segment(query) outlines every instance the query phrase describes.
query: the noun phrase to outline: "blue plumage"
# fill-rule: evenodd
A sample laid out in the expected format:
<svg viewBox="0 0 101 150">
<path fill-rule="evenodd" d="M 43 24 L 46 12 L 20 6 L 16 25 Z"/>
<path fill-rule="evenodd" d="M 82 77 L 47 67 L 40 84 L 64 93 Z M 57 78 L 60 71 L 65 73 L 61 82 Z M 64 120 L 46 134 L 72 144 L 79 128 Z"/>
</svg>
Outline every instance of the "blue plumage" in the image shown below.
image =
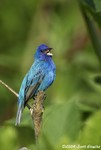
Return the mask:
<svg viewBox="0 0 101 150">
<path fill-rule="evenodd" d="M 31 67 L 29 71 L 24 78 L 22 82 L 21 87 L 19 92 L 18 103 L 18 108 L 16 120 L 16 125 L 19 125 L 20 123 L 22 112 L 25 106 L 29 99 L 34 98 L 38 91 L 44 91 L 52 84 L 54 80 L 56 75 L 55 70 L 56 72 L 56 68 L 54 62 L 52 60 L 52 53 L 50 52 L 52 48 L 50 48 L 46 45 L 45 44 L 41 44 L 37 49 L 35 54 L 34 57 L 34 62 Z M 43 82 L 40 82 L 41 81 Z"/>
</svg>

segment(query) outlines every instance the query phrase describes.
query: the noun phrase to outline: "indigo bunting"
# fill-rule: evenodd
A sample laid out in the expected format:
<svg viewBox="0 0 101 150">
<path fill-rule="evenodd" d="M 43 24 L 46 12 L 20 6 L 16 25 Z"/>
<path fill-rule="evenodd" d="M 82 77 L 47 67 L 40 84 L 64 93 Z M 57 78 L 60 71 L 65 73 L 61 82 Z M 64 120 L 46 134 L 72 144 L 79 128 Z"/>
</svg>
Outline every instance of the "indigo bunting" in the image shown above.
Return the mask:
<svg viewBox="0 0 101 150">
<path fill-rule="evenodd" d="M 31 67 L 27 74 L 25 76 L 22 82 L 19 93 L 18 100 L 18 109 L 16 118 L 16 122 L 15 125 L 19 125 L 21 120 L 22 112 L 24 108 L 25 107 L 27 102 L 32 98 L 34 99 L 35 95 L 37 95 L 38 91 L 44 91 L 52 84 L 55 79 L 56 75 L 56 68 L 54 63 L 52 59 L 52 55 L 51 50 L 53 48 L 50 48 L 46 45 L 45 44 L 41 44 L 40 47 L 39 45 L 34 56 L 34 62 Z"/>
</svg>

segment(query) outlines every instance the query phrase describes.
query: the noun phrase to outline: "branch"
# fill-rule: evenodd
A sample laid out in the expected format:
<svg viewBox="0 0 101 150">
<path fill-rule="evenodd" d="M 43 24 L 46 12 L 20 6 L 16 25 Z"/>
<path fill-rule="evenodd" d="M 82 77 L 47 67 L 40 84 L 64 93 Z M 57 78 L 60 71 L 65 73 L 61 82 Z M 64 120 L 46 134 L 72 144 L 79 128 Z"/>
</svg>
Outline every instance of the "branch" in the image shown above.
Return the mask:
<svg viewBox="0 0 101 150">
<path fill-rule="evenodd" d="M 17 92 L 16 92 L 9 86 L 1 80 L 0 79 L 0 83 L 3 85 L 12 93 L 18 98 L 18 96 L 19 96 Z M 27 108 L 31 111 L 30 112 L 32 111 L 30 105 L 28 104 L 26 104 Z"/>
<path fill-rule="evenodd" d="M 17 97 L 18 97 L 18 93 L 17 93 L 10 87 L 1 80 L 0 79 L 0 83 L 3 85 L 12 93 Z"/>
<path fill-rule="evenodd" d="M 35 135 L 36 143 L 37 141 L 41 130 L 42 120 L 42 119 L 44 107 L 43 103 L 45 98 L 45 92 L 41 91 L 40 90 L 35 98 L 34 103 L 32 107 L 33 111 L 32 114 L 32 118 L 34 126 Z"/>
</svg>

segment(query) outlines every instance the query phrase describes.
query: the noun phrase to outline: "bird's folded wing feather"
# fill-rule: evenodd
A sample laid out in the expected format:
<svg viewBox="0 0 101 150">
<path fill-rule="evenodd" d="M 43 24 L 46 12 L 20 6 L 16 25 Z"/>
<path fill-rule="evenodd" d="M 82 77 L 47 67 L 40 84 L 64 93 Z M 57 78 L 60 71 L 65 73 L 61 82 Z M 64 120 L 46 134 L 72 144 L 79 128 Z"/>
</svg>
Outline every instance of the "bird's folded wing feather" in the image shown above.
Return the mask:
<svg viewBox="0 0 101 150">
<path fill-rule="evenodd" d="M 44 77 L 44 76 L 41 75 L 41 77 L 40 75 L 38 79 L 37 77 L 37 82 L 34 84 L 29 85 L 31 86 L 27 86 L 26 100 L 26 101 L 32 98 L 33 98 L 33 97 L 37 91 Z M 32 84 L 34 82 L 32 79 Z M 36 80 L 35 78 L 34 80 Z"/>
<path fill-rule="evenodd" d="M 43 68 L 42 65 L 43 67 L 43 62 L 41 63 L 37 61 L 34 62 L 36 63 L 34 63 L 26 76 L 25 82 L 26 80 L 24 91 L 24 95 L 25 103 L 26 105 L 26 102 L 30 99 L 34 97 L 37 92 L 39 87 L 45 76 L 45 73 L 42 71 L 45 70 L 41 68 Z"/>
</svg>

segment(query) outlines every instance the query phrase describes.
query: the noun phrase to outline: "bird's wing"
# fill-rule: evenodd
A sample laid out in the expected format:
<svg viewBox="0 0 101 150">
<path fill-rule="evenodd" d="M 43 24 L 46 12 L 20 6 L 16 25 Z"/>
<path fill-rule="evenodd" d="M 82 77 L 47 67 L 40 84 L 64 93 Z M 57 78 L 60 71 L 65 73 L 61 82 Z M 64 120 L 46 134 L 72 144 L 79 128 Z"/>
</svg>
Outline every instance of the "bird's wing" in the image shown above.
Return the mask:
<svg viewBox="0 0 101 150">
<path fill-rule="evenodd" d="M 26 84 L 25 93 L 25 103 L 34 96 L 38 89 L 42 81 L 43 81 L 44 75 L 40 74 L 41 75 L 36 76 L 31 80 L 29 84 Z M 27 82 L 28 82 L 28 81 L 27 80 Z"/>
<path fill-rule="evenodd" d="M 29 71 L 27 75 L 26 76 L 26 81 L 24 91 L 24 95 L 25 103 L 26 105 L 26 102 L 30 99 L 34 97 L 34 96 L 37 92 L 39 87 L 45 76 L 45 74 L 43 70 L 45 70 L 41 68 L 43 68 L 43 62 L 41 63 L 36 61 L 32 66 Z"/>
</svg>

